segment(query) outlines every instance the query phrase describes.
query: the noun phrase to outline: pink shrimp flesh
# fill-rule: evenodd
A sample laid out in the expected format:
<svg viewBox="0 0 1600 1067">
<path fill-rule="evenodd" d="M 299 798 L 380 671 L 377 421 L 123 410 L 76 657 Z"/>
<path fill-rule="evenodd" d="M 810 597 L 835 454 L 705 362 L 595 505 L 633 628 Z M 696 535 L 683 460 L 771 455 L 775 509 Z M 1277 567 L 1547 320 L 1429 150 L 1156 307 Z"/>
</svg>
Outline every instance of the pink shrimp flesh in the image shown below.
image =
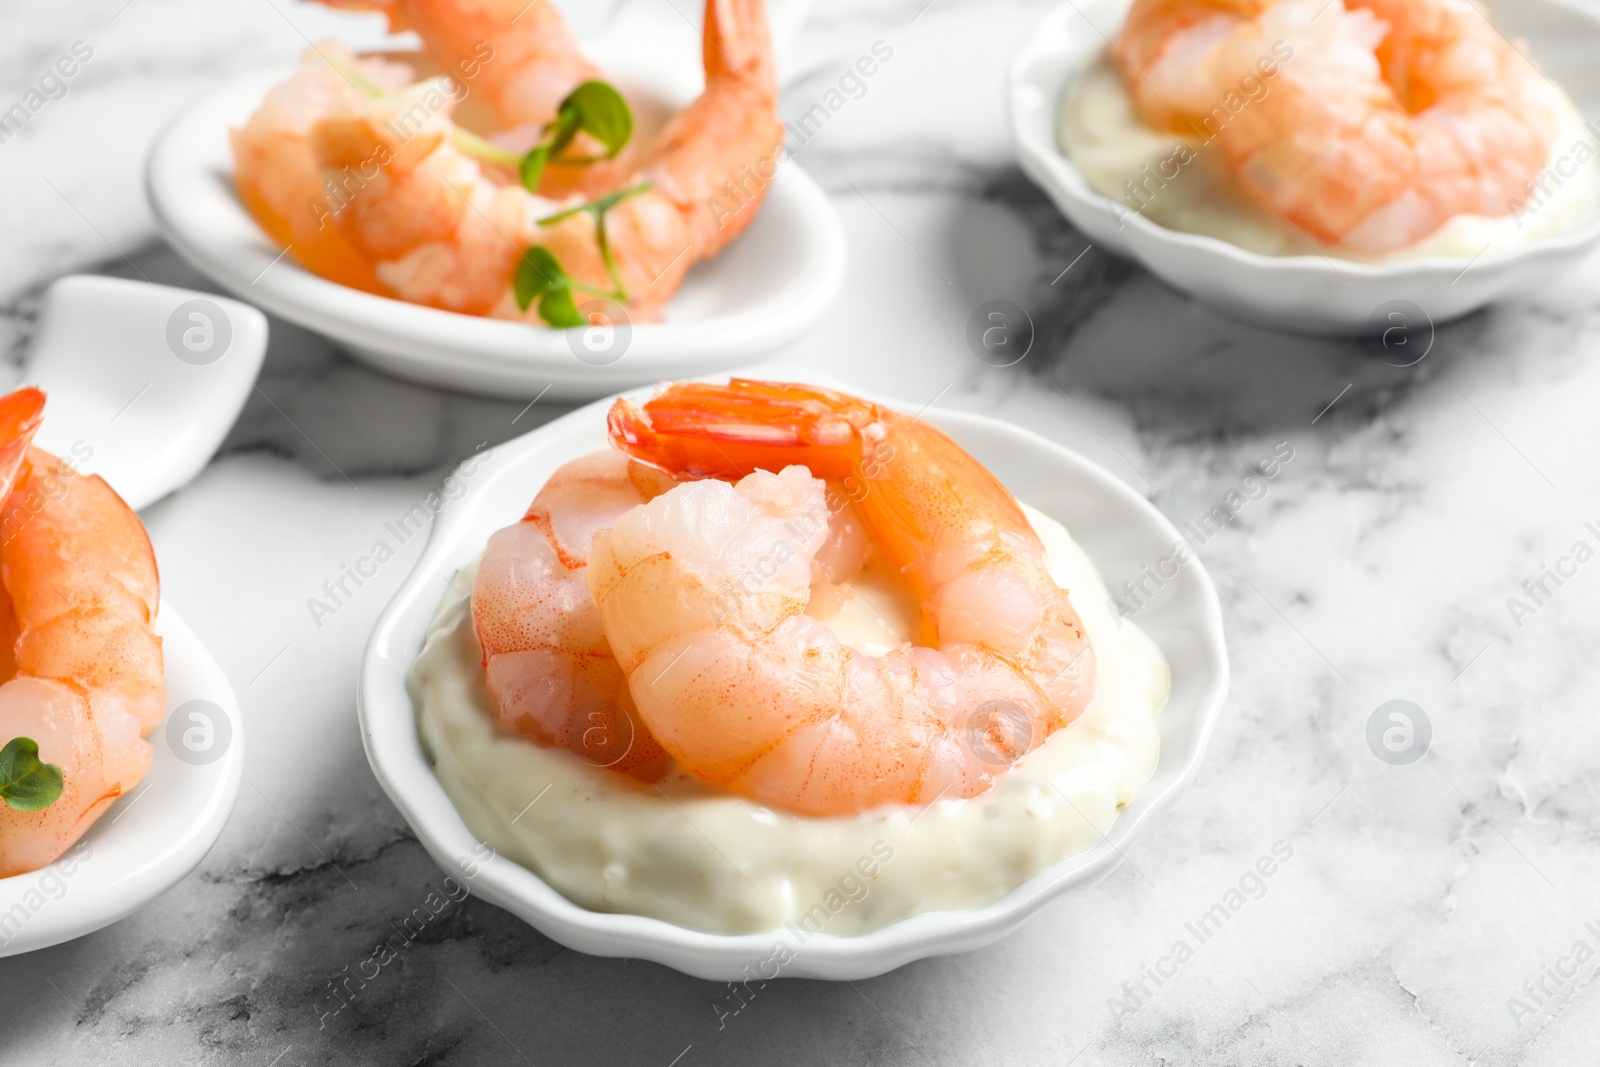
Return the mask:
<svg viewBox="0 0 1600 1067">
<path fill-rule="evenodd" d="M 1514 212 L 1527 184 L 1546 165 L 1557 130 L 1556 91 L 1521 49 L 1504 38 L 1472 0 L 1280 0 L 1137 0 L 1117 41 L 1125 79 L 1147 123 L 1218 141 L 1242 189 L 1315 241 L 1375 254 L 1412 245 L 1460 214 L 1503 216 Z M 1241 83 L 1262 89 L 1245 101 L 1238 92 Z"/>
<path fill-rule="evenodd" d="M 0 803 L 0 877 L 36 869 L 57 859 L 117 799 L 145 777 L 153 754 L 145 736 L 161 722 L 166 706 L 161 640 L 151 630 L 159 599 L 157 568 L 149 539 L 137 515 L 99 478 L 82 476 L 53 455 L 27 447 L 43 413 L 44 395 L 26 388 L 0 399 L 0 478 L 9 475 L 0 516 L 0 634 L 4 639 L 0 672 L 0 744 L 25 736 L 37 742 L 40 761 L 61 767 L 64 791 L 49 807 L 26 813 Z"/>
<path fill-rule="evenodd" d="M 459 311 L 538 321 L 537 309 L 519 310 L 514 301 L 511 281 L 524 249 L 534 244 L 550 250 L 566 274 L 592 288 L 609 291 L 613 283 L 598 240 L 597 222 L 587 211 L 542 226 L 562 206 L 533 196 L 492 168 L 487 171 L 452 143 L 448 101 L 421 121 L 403 121 L 414 103 L 400 92 L 350 105 L 345 101 L 314 125 L 310 145 L 328 183 L 347 183 L 352 173 L 361 179 L 336 221 L 350 242 L 373 267 L 376 277 L 404 299 Z M 706 90 L 669 123 L 624 187 L 647 186 L 609 209 L 605 223 L 610 247 L 634 320 L 655 319 L 694 263 L 717 253 L 754 219 L 782 144 L 771 50 L 762 0 L 708 0 L 705 37 Z"/>
<path fill-rule="evenodd" d="M 1082 713 L 1094 690 L 1094 655 L 1068 596 L 1049 576 L 1042 544 L 1013 498 L 980 463 L 927 423 L 852 397 L 808 386 L 735 380 L 727 386 L 676 384 L 642 407 L 618 400 L 609 417 L 612 443 L 631 457 L 690 481 L 623 515 L 594 535 L 586 577 L 641 718 L 680 768 L 703 780 L 776 806 L 818 815 L 978 795 L 1009 763 Z M 807 612 L 812 560 L 827 538 L 829 508 L 825 481 L 861 487 L 853 508 L 888 567 L 903 573 L 921 598 L 926 640 L 874 657 L 855 651 Z M 761 578 L 730 604 L 722 590 L 751 573 Z"/>
</svg>

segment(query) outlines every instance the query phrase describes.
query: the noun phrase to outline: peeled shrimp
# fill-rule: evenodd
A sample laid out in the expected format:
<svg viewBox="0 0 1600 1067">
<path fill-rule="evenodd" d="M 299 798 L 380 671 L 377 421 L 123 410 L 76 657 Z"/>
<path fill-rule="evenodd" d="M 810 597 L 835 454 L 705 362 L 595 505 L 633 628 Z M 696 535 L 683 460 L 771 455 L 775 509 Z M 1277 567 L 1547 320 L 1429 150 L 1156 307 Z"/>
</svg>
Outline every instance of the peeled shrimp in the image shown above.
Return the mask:
<svg viewBox="0 0 1600 1067">
<path fill-rule="evenodd" d="M 1374 254 L 1413 245 L 1459 214 L 1501 216 L 1513 213 L 1527 183 L 1546 165 L 1558 126 L 1555 90 L 1523 51 L 1505 39 L 1471 0 L 1333 0 L 1325 7 L 1317 0 L 1137 0 L 1117 41 L 1126 80 L 1144 119 L 1155 125 L 1217 139 L 1242 188 L 1315 240 Z M 1266 91 L 1235 107 L 1223 105 L 1243 78 L 1256 77 L 1264 62 L 1277 69 L 1265 81 Z"/>
<path fill-rule="evenodd" d="M 25 736 L 37 742 L 40 760 L 61 767 L 64 783 L 60 797 L 39 812 L 20 812 L 0 803 L 0 878 L 39 868 L 58 858 L 117 799 L 143 778 L 151 765 L 152 747 L 144 738 L 163 719 L 166 703 L 161 641 L 151 630 L 159 599 L 156 563 L 148 537 L 137 515 L 98 477 L 85 477 L 43 450 L 27 448 L 43 413 L 44 395 L 26 388 L 0 399 L 0 477 L 5 493 L 0 526 L 0 744 Z"/>
<path fill-rule="evenodd" d="M 462 100 L 471 95 L 481 99 L 494 120 L 493 130 L 484 130 L 497 145 L 519 152 L 530 148 L 557 114 L 560 104 L 580 83 L 605 77 L 584 55 L 559 10 L 542 0 L 321 0 L 330 7 L 384 12 L 393 31 L 414 30 L 421 38 L 428 58 L 450 77 Z M 580 135 L 579 146 L 592 145 L 587 163 L 551 160 L 538 182 L 541 195 L 559 196 L 578 193 L 592 198 L 618 186 L 636 167 L 636 149 L 631 143 L 615 158 L 598 160 L 599 147 Z"/>
<path fill-rule="evenodd" d="M 990 744 L 974 744 L 974 730 L 1019 757 L 1080 714 L 1094 693 L 1094 656 L 1069 597 L 1048 575 L 1043 546 L 1013 498 L 976 459 L 927 424 L 854 398 L 812 387 L 736 380 L 727 386 L 676 385 L 641 408 L 620 400 L 609 415 L 612 443 L 626 454 L 678 477 L 695 478 L 620 516 L 594 535 L 585 577 L 642 720 L 681 769 L 703 780 L 772 805 L 819 816 L 978 794 L 1004 769 Z M 853 650 L 807 611 L 812 559 L 827 540 L 825 481 L 861 487 L 853 506 L 879 554 L 908 580 L 922 602 L 924 639 L 875 658 Z M 729 607 L 720 591 L 749 573 L 763 577 Z M 1005 737 L 992 738 L 994 719 L 1011 720 Z"/>
<path fill-rule="evenodd" d="M 321 116 L 354 107 L 366 96 L 336 64 L 373 84 L 397 90 L 412 79 L 407 68 L 373 59 L 359 59 L 331 42 L 307 53 L 296 73 L 268 92 L 261 105 L 241 127 L 229 132 L 235 161 L 235 185 L 246 208 L 267 233 L 308 269 L 333 281 L 369 292 L 384 292 L 369 262 L 358 253 L 341 230 L 330 222 L 350 191 L 348 178 L 327 186 L 307 143 L 311 127 Z M 337 202 L 329 203 L 330 190 Z"/>
<path fill-rule="evenodd" d="M 538 321 L 536 309 L 519 310 L 512 289 L 513 274 L 525 248 L 536 244 L 551 250 L 569 277 L 605 291 L 613 284 L 598 242 L 596 220 L 586 212 L 547 227 L 538 223 L 564 206 L 531 195 L 494 168 L 487 170 L 452 143 L 448 102 L 419 126 L 397 121 L 410 105 L 403 93 L 338 106 L 312 127 L 311 148 L 328 181 L 359 171 L 363 186 L 337 217 L 337 223 L 380 280 L 403 299 L 464 312 Z M 705 39 L 706 90 L 668 124 L 625 185 L 650 185 L 612 207 L 604 220 L 611 250 L 635 318 L 656 318 L 693 263 L 715 254 L 750 224 L 765 194 L 765 181 L 752 181 L 753 172 L 775 163 L 782 139 L 771 50 L 762 0 L 707 0 Z M 735 208 L 726 207 L 724 185 L 744 191 Z"/>
<path fill-rule="evenodd" d="M 672 481 L 612 450 L 584 457 L 560 467 L 540 490 L 523 519 L 491 536 L 471 591 L 474 625 L 483 651 L 487 685 L 502 724 L 547 746 L 573 749 L 589 760 L 648 781 L 661 777 L 666 755 L 639 720 L 622 673 L 613 657 L 583 575 L 594 532 L 672 485 Z"/>
<path fill-rule="evenodd" d="M 540 490 L 522 520 L 493 534 L 477 571 L 471 598 L 475 630 L 483 651 L 486 683 L 502 724 L 547 746 L 573 749 L 589 761 L 652 782 L 666 770 L 667 756 L 638 716 L 621 669 L 612 654 L 584 574 L 594 532 L 676 485 L 676 479 L 610 449 L 574 460 L 558 469 Z M 813 599 L 831 606 L 849 596 L 844 583 L 859 570 L 871 547 L 863 527 L 846 504 L 829 516 L 823 545 L 811 564 Z M 732 583 L 721 591 L 724 605 L 732 604 L 742 591 Z"/>
<path fill-rule="evenodd" d="M 245 125 L 231 132 L 236 186 L 247 209 L 263 228 L 307 268 L 331 280 L 377 294 L 387 291 L 332 220 L 364 183 L 362 171 L 346 171 L 324 177 L 306 142 L 313 122 L 326 115 L 347 113 L 375 89 L 396 93 L 416 81 L 411 66 L 374 57 L 357 57 L 336 43 L 324 42 L 306 53 L 296 74 L 270 91 Z M 394 30 L 414 29 L 422 36 L 431 60 L 449 76 L 420 83 L 391 118 L 401 136 L 446 98 L 457 103 L 478 92 L 500 124 L 494 137 L 531 146 L 573 87 L 599 74 L 583 56 L 559 12 L 542 0 L 323 0 L 331 7 L 385 12 Z M 582 166 L 552 161 L 539 184 L 550 195 L 604 191 L 618 183 L 617 165 L 632 163 L 625 157 Z M 423 102 L 421 92 L 439 94 Z"/>
</svg>

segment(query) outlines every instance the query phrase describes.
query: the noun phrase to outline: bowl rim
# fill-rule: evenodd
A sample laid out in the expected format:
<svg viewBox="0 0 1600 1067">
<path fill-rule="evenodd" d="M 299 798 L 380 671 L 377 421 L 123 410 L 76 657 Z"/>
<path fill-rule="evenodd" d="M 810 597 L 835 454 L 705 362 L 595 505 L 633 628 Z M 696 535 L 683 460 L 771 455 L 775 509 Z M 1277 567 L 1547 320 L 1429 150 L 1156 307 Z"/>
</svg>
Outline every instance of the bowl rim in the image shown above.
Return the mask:
<svg viewBox="0 0 1600 1067">
<path fill-rule="evenodd" d="M 779 166 L 770 182 L 762 212 L 723 255 L 747 239 L 769 212 L 803 221 L 804 253 L 785 258 L 791 274 L 743 306 L 702 319 L 635 323 L 626 360 L 616 365 L 590 365 L 574 357 L 565 331 L 450 311 L 365 292 L 324 279 L 301 266 L 246 211 L 233 188 L 231 159 L 219 172 L 205 158 L 226 149 L 225 138 L 246 108 L 296 68 L 278 64 L 236 74 L 184 106 L 158 133 L 144 165 L 144 192 L 159 232 L 185 260 L 236 295 L 346 345 L 402 354 L 408 366 L 420 361 L 440 375 L 509 374 L 563 383 L 592 384 L 590 393 L 680 370 L 691 361 L 708 371 L 748 361 L 754 351 L 775 350 L 800 338 L 822 320 L 842 289 L 849 255 L 841 221 L 823 189 L 791 158 Z"/>
<path fill-rule="evenodd" d="M 1139 212 L 1114 210 L 1121 203 L 1094 190 L 1081 171 L 1056 144 L 1055 124 L 1066 83 L 1085 67 L 1068 59 L 1065 46 L 1070 34 L 1064 24 L 1075 17 L 1095 26 L 1089 15 L 1101 11 L 1117 10 L 1120 17 L 1133 0 L 1093 0 L 1086 4 L 1063 0 L 1043 15 L 1007 67 L 1005 96 L 1008 124 L 1023 169 L 1038 182 L 1071 199 L 1084 210 L 1103 213 L 1151 241 L 1197 253 L 1222 257 L 1245 269 L 1321 276 L 1333 271 L 1366 281 L 1406 282 L 1433 276 L 1460 276 L 1465 266 L 1499 274 L 1520 268 L 1526 261 L 1566 256 L 1600 242 L 1600 209 L 1588 225 L 1571 233 L 1541 238 L 1478 259 L 1432 256 L 1378 263 L 1340 259 L 1319 253 L 1273 256 L 1245 249 L 1223 239 L 1164 227 Z M 1574 0 L 1518 0 L 1525 5 L 1545 4 L 1589 22 L 1600 42 L 1600 13 Z M 1036 122 L 1039 110 L 1033 103 L 1039 93 L 1048 101 L 1045 123 Z"/>
<path fill-rule="evenodd" d="M 1194 780 L 1228 692 L 1229 672 L 1220 604 L 1214 584 L 1199 560 L 1194 560 L 1198 594 L 1190 628 L 1208 677 L 1195 694 L 1188 744 L 1174 753 L 1176 772 L 1162 789 L 1146 785 L 1093 847 L 1051 865 L 997 900 L 977 908 L 918 914 L 861 935 L 818 935 L 807 939 L 785 974 L 799 977 L 852 978 L 872 976 L 921 957 L 971 949 L 1002 936 L 1061 893 L 1107 876 L 1125 856 L 1125 847 Z M 375 775 L 429 852 L 447 869 L 478 868 L 467 857 L 476 840 L 451 803 L 423 751 L 405 678 L 418 649 L 406 644 L 424 632 L 448 577 L 461 563 L 456 542 L 477 520 L 477 504 L 495 479 L 481 464 L 464 494 L 444 504 L 417 565 L 376 621 L 363 658 L 357 698 L 363 741 Z M 708 933 L 642 915 L 593 911 L 566 898 L 530 870 L 495 854 L 477 869 L 471 890 L 514 912 L 547 935 L 592 954 L 647 958 L 707 978 L 738 977 L 740 964 L 769 955 L 783 930 L 741 934 Z M 1073 469 L 1085 487 L 1114 496 L 1169 543 L 1182 539 L 1174 526 L 1149 501 L 1107 471 L 1064 446 L 996 418 L 935 408 L 924 413 L 959 440 L 964 430 L 998 432 L 1020 445 L 1047 452 Z M 601 420 L 613 397 L 594 402 L 505 444 L 486 462 L 507 473 L 528 462 L 576 424 Z M 829 375 L 800 368 L 761 366 L 751 372 L 766 378 L 804 380 L 843 389 L 850 387 Z M 640 399 L 653 391 L 648 387 L 618 393 Z M 1169 739 L 1163 726 L 1163 764 L 1169 757 Z"/>
</svg>

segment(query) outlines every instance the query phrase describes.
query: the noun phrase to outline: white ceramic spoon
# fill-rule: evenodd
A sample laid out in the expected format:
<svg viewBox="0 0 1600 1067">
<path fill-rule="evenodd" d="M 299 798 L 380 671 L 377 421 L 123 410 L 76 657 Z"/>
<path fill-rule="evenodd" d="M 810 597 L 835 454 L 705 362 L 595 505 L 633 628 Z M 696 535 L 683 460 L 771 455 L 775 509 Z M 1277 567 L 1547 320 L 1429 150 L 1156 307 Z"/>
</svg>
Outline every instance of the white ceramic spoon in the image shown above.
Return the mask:
<svg viewBox="0 0 1600 1067">
<path fill-rule="evenodd" d="M 32 351 L 24 368 L 23 381 L 43 389 L 48 396 L 45 420 L 36 439 L 39 446 L 60 455 L 74 457 L 81 472 L 101 475 L 138 511 L 190 481 L 205 466 L 238 416 L 260 370 L 266 347 L 267 323 L 260 311 L 234 300 L 184 289 L 103 277 L 68 276 L 51 285 L 43 298 Z"/>
<path fill-rule="evenodd" d="M 254 114 L 266 92 L 292 73 L 289 67 L 235 76 L 194 103 L 156 139 L 146 169 L 146 192 L 160 233 L 186 260 L 225 287 L 283 318 L 328 336 L 366 364 L 413 381 L 500 397 L 592 398 L 628 386 L 737 367 L 797 341 L 827 314 L 844 281 L 846 257 L 843 229 L 826 193 L 792 161 L 776 166 L 761 212 L 742 235 L 716 257 L 695 267 L 665 311 L 665 321 L 609 330 L 559 330 L 435 309 L 366 293 L 328 281 L 304 269 L 258 227 L 235 194 L 229 132 Z M 666 114 L 690 102 L 701 90 L 698 0 L 624 0 L 604 30 L 583 47 L 640 106 L 641 129 L 647 114 Z M 800 24 L 810 0 L 767 0 L 780 66 L 784 42 Z"/>
<path fill-rule="evenodd" d="M 264 356 L 267 328 L 259 311 L 234 301 L 182 289 L 80 275 L 59 280 L 46 294 L 24 380 L 45 389 L 49 399 L 37 443 L 52 452 L 81 458 L 80 470 L 101 475 L 134 507 L 143 507 L 186 483 L 205 466 L 242 407 Z M 167 719 L 147 738 L 154 747 L 153 765 L 144 780 L 112 806 L 62 859 L 44 869 L 0 880 L 0 958 L 87 935 L 125 916 L 171 888 L 197 865 L 220 834 L 239 789 L 244 759 L 238 703 L 223 672 L 198 638 L 164 602 L 155 627 L 163 642 L 168 698 Z"/>
</svg>

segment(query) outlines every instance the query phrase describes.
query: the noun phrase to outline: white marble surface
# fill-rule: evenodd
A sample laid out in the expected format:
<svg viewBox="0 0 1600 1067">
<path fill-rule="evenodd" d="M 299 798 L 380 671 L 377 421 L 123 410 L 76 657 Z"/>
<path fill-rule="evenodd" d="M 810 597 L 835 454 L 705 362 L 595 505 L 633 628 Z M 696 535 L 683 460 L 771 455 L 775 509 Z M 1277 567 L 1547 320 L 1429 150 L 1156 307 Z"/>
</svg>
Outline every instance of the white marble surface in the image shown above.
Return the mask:
<svg viewBox="0 0 1600 1067">
<path fill-rule="evenodd" d="M 1019 934 L 981 953 L 922 962 L 856 985 L 779 981 L 718 1028 L 725 988 L 647 964 L 587 958 L 558 947 L 489 904 L 453 904 L 335 1016 L 328 984 L 367 957 L 441 878 L 376 785 L 362 755 L 354 717 L 354 674 L 369 625 L 414 558 L 415 541 L 319 629 L 306 601 L 479 441 L 505 439 L 559 410 L 469 399 L 382 379 L 279 321 L 259 391 L 208 472 L 147 515 L 171 601 L 207 640 L 239 690 L 247 726 L 247 778 L 229 828 L 201 868 L 161 900 L 98 935 L 0 964 L 0 1062 L 77 1064 L 847 1063 L 918 1064 L 1570 1064 L 1593 1061 L 1600 1025 L 1597 816 L 1600 564 L 1586 565 L 1519 627 L 1506 604 L 1600 520 L 1593 396 L 1600 392 L 1600 262 L 1533 299 L 1445 328 L 1421 364 L 1397 370 L 1355 345 L 1299 340 L 1222 321 L 1099 252 L 1084 247 L 1009 162 L 998 95 L 1002 64 L 1043 8 L 988 0 L 822 3 L 790 63 L 785 111 L 802 111 L 879 38 L 895 57 L 799 155 L 835 196 L 851 235 L 853 280 L 829 325 L 782 357 L 825 366 L 871 390 L 998 415 L 1075 446 L 1127 479 L 1180 524 L 1213 508 L 1280 441 L 1295 457 L 1201 552 L 1222 593 L 1236 677 L 1229 706 L 1200 779 L 1106 883 L 1051 906 Z M 19 362 L 39 289 L 58 273 L 83 269 L 204 287 L 154 236 L 139 184 L 144 147 L 173 110 L 231 71 L 295 56 L 309 35 L 376 41 L 376 22 L 282 0 L 82 0 L 0 10 L 0 106 L 6 106 L 76 39 L 95 49 L 68 92 L 0 150 L 0 344 Z M 981 365 L 962 340 L 971 309 L 993 296 L 1025 303 L 1040 325 L 1035 351 L 1007 370 Z M 1419 703 L 1435 727 L 1432 752 L 1408 768 L 1381 763 L 1364 740 L 1368 715 L 1394 697 Z M 1293 856 L 1203 945 L 1187 929 L 1280 841 Z M 1128 991 L 1183 938 L 1194 951 L 1172 977 Z"/>
</svg>

